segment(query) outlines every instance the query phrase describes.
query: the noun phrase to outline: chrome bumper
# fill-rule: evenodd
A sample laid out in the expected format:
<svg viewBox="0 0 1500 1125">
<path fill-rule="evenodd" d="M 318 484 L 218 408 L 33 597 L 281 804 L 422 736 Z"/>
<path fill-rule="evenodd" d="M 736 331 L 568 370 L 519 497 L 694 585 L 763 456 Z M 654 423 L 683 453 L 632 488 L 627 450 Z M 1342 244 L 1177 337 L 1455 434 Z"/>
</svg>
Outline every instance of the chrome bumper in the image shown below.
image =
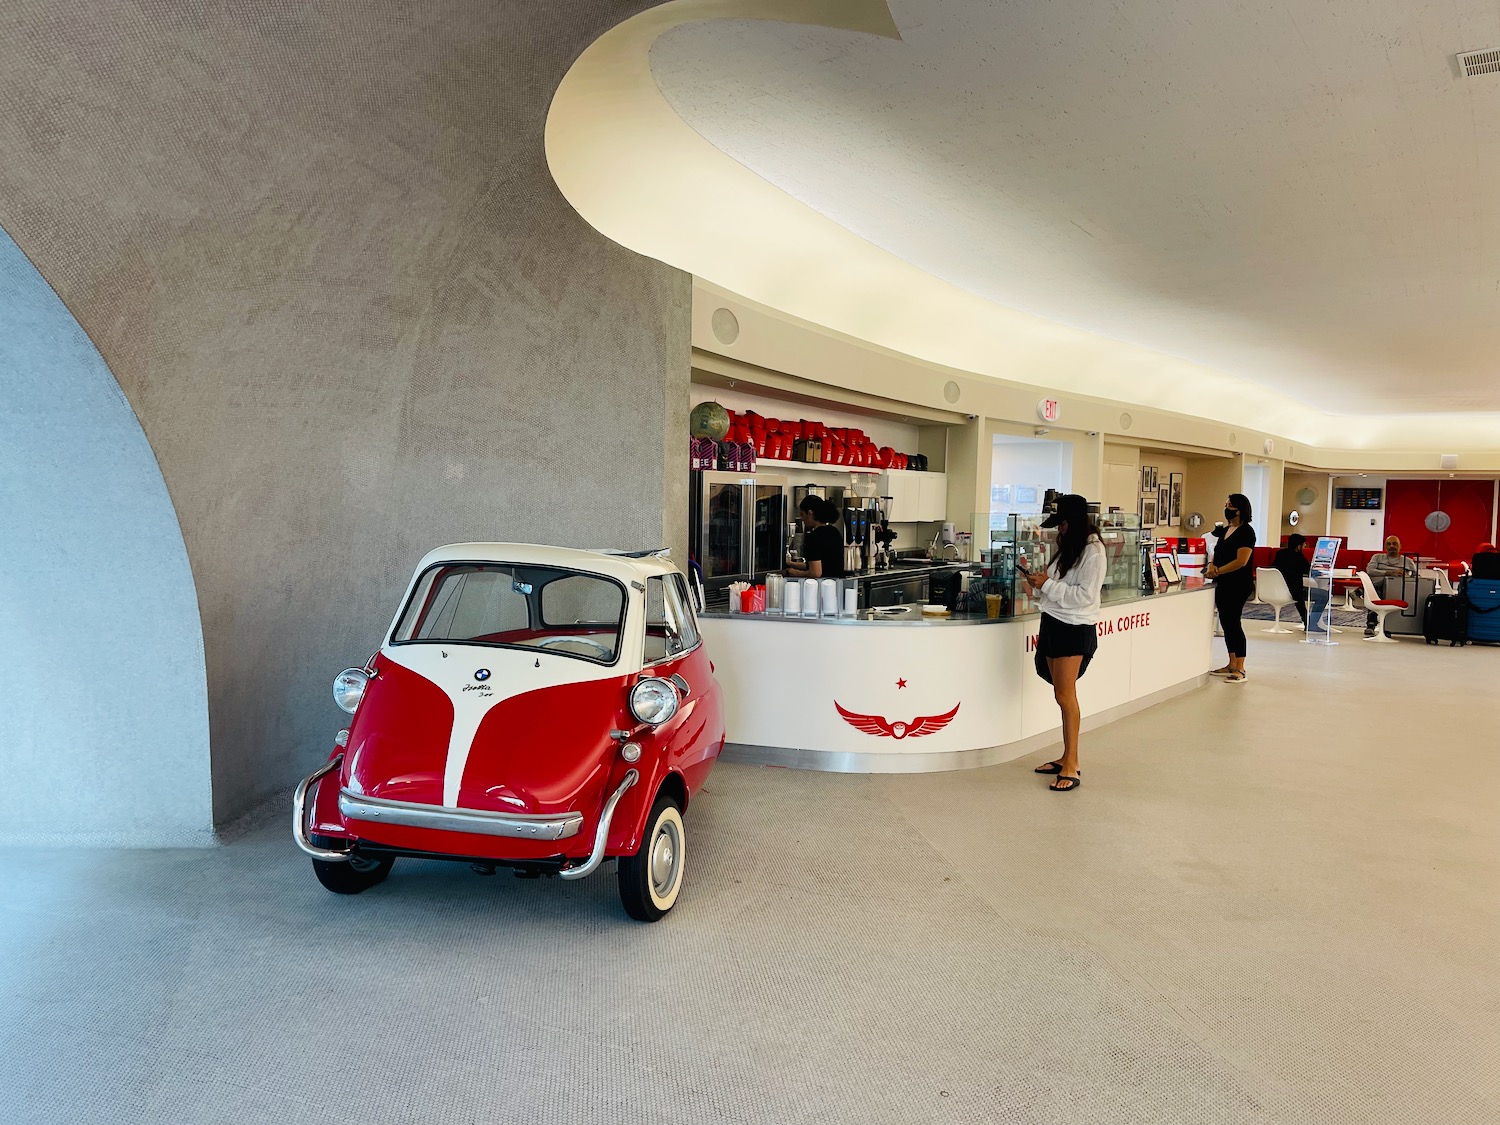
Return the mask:
<svg viewBox="0 0 1500 1125">
<path fill-rule="evenodd" d="M 602 862 L 605 857 L 606 844 L 614 813 L 621 798 L 640 778 L 637 769 L 631 769 L 626 774 L 621 783 L 607 801 L 601 815 L 596 831 L 593 849 L 588 860 L 580 866 L 566 869 L 559 872 L 562 878 L 571 880 L 582 878 L 592 873 Z"/>
<path fill-rule="evenodd" d="M 339 754 L 326 764 L 303 780 L 295 790 L 293 804 L 293 837 L 299 848 L 314 858 L 330 861 L 340 861 L 347 860 L 352 849 L 336 850 L 321 848 L 313 844 L 307 831 L 306 805 L 308 792 L 322 777 L 337 769 L 341 763 L 343 755 Z"/>
<path fill-rule="evenodd" d="M 577 812 L 558 814 L 521 814 L 452 808 L 373 797 L 355 793 L 346 788 L 340 791 L 338 806 L 344 818 L 368 822 L 500 837 L 540 840 L 562 840 L 576 835 L 582 827 L 584 815 Z"/>
</svg>

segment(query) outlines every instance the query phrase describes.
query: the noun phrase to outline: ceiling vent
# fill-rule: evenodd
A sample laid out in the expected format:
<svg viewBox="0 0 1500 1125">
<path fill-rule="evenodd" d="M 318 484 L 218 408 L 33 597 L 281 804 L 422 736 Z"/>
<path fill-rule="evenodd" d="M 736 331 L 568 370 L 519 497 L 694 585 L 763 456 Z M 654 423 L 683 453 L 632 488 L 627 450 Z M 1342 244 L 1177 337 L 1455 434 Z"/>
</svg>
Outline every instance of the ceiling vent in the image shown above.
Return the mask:
<svg viewBox="0 0 1500 1125">
<path fill-rule="evenodd" d="M 1465 77 L 1474 77 L 1482 75 L 1500 73 L 1500 49 L 1461 53 L 1457 57 Z"/>
</svg>

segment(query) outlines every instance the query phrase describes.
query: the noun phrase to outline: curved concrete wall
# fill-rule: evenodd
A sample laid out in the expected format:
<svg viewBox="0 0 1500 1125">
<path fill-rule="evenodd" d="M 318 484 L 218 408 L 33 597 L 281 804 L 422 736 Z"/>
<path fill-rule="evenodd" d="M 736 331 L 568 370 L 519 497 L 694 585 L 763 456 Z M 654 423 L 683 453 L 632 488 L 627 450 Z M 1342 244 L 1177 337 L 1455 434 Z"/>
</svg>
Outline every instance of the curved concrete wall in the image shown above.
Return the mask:
<svg viewBox="0 0 1500 1125">
<path fill-rule="evenodd" d="M 9 237 L 0 231 L 0 636 L 0 839 L 8 843 L 68 842 L 133 846 L 205 844 L 212 841 L 208 715 L 198 603 L 177 518 L 147 440 L 108 367 L 66 308 Z"/>
<path fill-rule="evenodd" d="M 582 221 L 557 192 L 544 163 L 543 130 L 550 97 L 571 61 L 597 35 L 650 3 L 452 0 L 246 5 L 220 0 L 178 6 L 137 0 L 9 0 L 0 20 L 0 218 L 98 345 L 142 422 L 179 515 L 201 605 L 208 677 L 215 817 L 221 822 L 285 787 L 326 753 L 343 717 L 330 703 L 331 676 L 372 652 L 417 558 L 443 541 L 510 539 L 635 548 L 685 542 L 690 278 L 611 243 Z"/>
</svg>

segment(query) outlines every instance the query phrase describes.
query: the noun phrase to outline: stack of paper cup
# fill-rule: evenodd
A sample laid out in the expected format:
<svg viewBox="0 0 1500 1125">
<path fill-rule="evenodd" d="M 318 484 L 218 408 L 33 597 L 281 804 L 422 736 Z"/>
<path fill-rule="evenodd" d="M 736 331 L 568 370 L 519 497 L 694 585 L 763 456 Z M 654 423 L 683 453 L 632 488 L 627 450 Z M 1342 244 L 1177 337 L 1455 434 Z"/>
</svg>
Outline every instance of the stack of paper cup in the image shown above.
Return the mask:
<svg viewBox="0 0 1500 1125">
<path fill-rule="evenodd" d="M 837 617 L 839 612 L 839 584 L 837 580 L 830 578 L 824 578 L 820 584 L 820 612 L 823 617 Z"/>
<path fill-rule="evenodd" d="M 796 615 L 800 614 L 801 598 L 801 585 L 795 581 L 790 581 L 785 584 L 783 595 L 783 610 L 786 615 Z"/>
<path fill-rule="evenodd" d="M 853 583 L 844 588 L 843 597 L 843 616 L 852 617 L 857 616 L 857 609 L 858 593 L 857 588 Z"/>
<path fill-rule="evenodd" d="M 806 578 L 801 583 L 802 589 L 801 593 L 802 617 L 818 617 L 819 611 L 818 579 Z"/>
</svg>

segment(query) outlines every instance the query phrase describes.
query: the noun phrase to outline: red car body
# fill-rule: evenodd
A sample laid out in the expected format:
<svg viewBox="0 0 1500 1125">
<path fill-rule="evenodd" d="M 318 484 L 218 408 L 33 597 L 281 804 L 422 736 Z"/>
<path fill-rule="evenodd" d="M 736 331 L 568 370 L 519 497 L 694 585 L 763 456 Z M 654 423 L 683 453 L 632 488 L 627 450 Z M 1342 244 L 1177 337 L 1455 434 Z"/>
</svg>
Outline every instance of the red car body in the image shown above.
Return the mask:
<svg viewBox="0 0 1500 1125">
<path fill-rule="evenodd" d="M 384 644 L 366 667 L 345 672 L 355 710 L 325 766 L 299 786 L 294 833 L 329 889 L 350 893 L 380 880 L 398 855 L 462 859 L 480 866 L 505 865 L 527 873 L 579 876 L 612 857 L 664 871 L 663 854 L 678 865 L 669 899 L 648 889 L 646 914 L 675 902 L 684 848 L 679 815 L 702 786 L 725 743 L 724 715 L 718 686 L 696 626 L 686 581 L 667 560 L 515 544 L 465 544 L 440 548 L 422 560 Z M 654 818 L 669 803 L 679 816 L 673 840 L 653 840 Z M 631 694 L 646 680 L 647 706 L 644 719 Z"/>
</svg>

